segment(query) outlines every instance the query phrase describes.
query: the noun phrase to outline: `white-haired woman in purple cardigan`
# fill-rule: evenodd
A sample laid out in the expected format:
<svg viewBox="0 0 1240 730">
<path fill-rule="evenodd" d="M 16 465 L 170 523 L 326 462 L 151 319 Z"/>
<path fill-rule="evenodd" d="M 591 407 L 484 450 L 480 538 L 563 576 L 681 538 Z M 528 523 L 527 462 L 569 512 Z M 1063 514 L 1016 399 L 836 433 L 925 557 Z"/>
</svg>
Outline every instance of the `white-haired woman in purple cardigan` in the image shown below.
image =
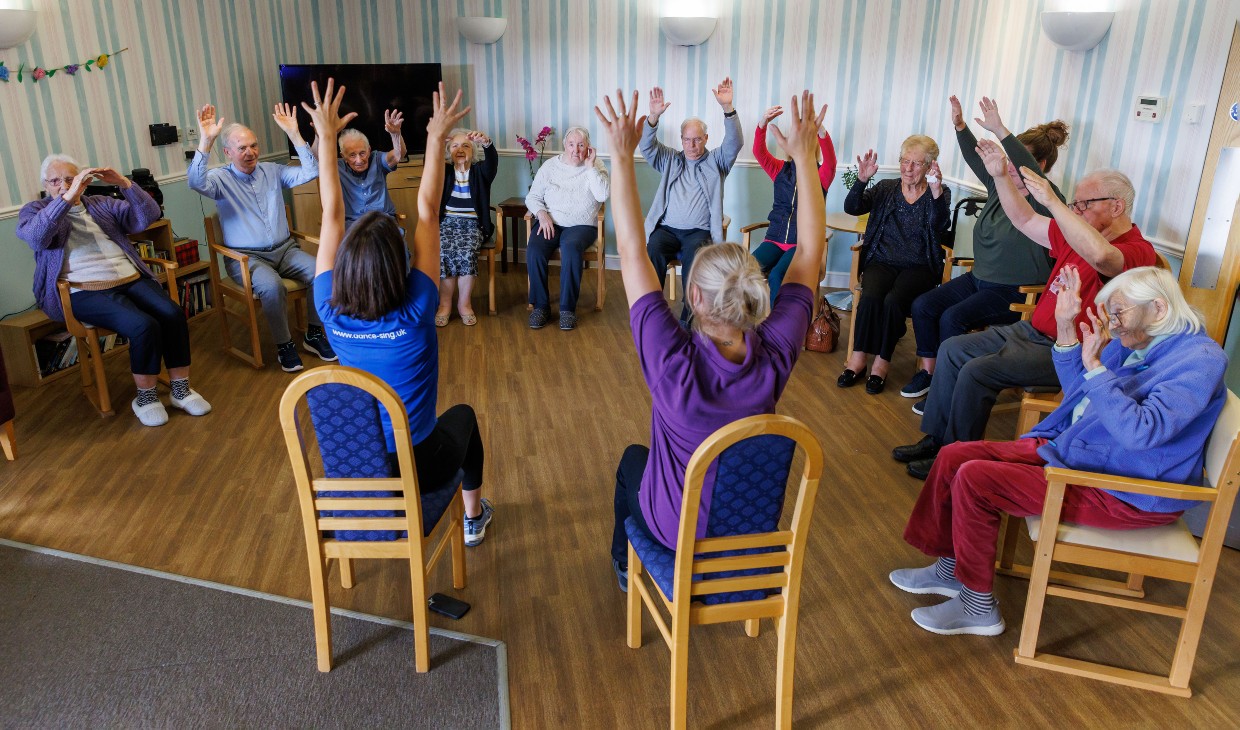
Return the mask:
<svg viewBox="0 0 1240 730">
<path fill-rule="evenodd" d="M 189 387 L 190 352 L 188 328 L 183 311 L 172 302 L 125 234 L 139 233 L 162 216 L 158 204 L 144 191 L 112 168 L 80 168 L 71 157 L 56 154 L 48 156 L 41 165 L 41 181 L 47 197 L 29 203 L 21 209 L 16 234 L 34 250 L 36 269 L 33 289 L 38 306 L 55 321 L 65 320 L 56 284 L 62 278 L 69 281 L 73 311 L 79 321 L 118 332 L 129 340 L 131 368 L 138 392 L 131 405 L 139 420 L 148 427 L 166 424 L 169 416 L 155 389 L 161 358 L 167 366 L 171 380 L 172 405 L 192 415 L 204 415 L 212 409 L 207 401 Z M 123 200 L 82 194 L 93 180 L 120 187 Z"/>
</svg>

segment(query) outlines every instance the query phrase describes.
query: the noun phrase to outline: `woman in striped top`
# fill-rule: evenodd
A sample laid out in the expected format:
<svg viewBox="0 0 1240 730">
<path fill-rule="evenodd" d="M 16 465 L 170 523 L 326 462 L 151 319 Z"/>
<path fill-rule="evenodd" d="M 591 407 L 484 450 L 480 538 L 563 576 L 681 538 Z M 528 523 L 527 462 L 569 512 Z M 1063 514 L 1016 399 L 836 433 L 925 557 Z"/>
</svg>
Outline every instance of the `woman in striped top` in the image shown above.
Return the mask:
<svg viewBox="0 0 1240 730">
<path fill-rule="evenodd" d="M 478 321 L 472 309 L 471 294 L 477 271 L 477 254 L 482 244 L 495 233 L 489 213 L 490 186 L 497 174 L 498 156 L 490 138 L 481 132 L 457 129 L 452 132 L 446 146 L 447 160 L 439 215 L 440 219 L 441 279 L 435 325 L 445 327 L 450 316 L 454 293 L 463 324 L 474 325 Z M 481 163 L 474 165 L 477 147 L 482 147 L 484 158 Z"/>
</svg>

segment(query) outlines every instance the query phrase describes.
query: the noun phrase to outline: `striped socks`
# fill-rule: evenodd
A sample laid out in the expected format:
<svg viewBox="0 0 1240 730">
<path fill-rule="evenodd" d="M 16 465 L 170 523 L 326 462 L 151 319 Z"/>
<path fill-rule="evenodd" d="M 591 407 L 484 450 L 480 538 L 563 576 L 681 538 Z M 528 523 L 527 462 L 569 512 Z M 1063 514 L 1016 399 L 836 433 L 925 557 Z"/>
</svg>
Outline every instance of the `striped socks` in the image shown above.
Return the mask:
<svg viewBox="0 0 1240 730">
<path fill-rule="evenodd" d="M 948 582 L 957 582 L 954 572 L 956 561 L 954 558 L 940 557 L 935 564 L 935 575 L 941 580 Z"/>
<path fill-rule="evenodd" d="M 996 608 L 997 604 L 992 592 L 980 592 L 969 589 L 967 586 L 963 586 L 959 596 L 967 614 L 977 616 L 988 614 Z M 951 582 L 957 581 L 954 571 L 957 562 L 954 558 L 940 557 L 935 564 L 935 575 L 941 580 Z"/>
</svg>

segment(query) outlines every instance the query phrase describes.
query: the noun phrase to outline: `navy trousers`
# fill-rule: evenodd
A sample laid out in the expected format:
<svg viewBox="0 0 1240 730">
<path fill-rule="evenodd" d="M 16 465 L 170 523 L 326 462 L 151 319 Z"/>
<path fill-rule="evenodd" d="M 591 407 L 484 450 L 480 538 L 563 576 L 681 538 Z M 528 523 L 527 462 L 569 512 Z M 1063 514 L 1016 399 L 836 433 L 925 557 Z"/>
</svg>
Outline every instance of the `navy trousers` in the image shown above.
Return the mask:
<svg viewBox="0 0 1240 730">
<path fill-rule="evenodd" d="M 131 372 L 138 375 L 159 375 L 161 358 L 168 368 L 188 367 L 190 363 L 190 350 L 188 324 L 183 311 L 169 297 L 163 288 L 151 278 L 142 277 L 133 282 L 101 291 L 75 291 L 70 296 L 74 314 L 80 322 L 115 331 L 128 339 Z"/>
<path fill-rule="evenodd" d="M 555 232 L 550 238 L 541 235 L 539 223 L 534 220 L 526 253 L 526 260 L 529 279 L 529 303 L 538 309 L 549 310 L 549 270 L 548 261 L 551 253 L 558 249 L 561 253 L 559 310 L 563 312 L 574 312 L 578 301 L 584 264 L 583 254 L 597 239 L 597 230 L 595 225 L 582 225 L 565 227 L 555 226 Z"/>
<path fill-rule="evenodd" d="M 687 283 L 693 260 L 699 248 L 711 242 L 710 230 L 701 229 L 679 229 L 659 224 L 652 233 L 648 241 L 647 250 L 660 282 L 660 287 L 664 286 L 668 262 L 674 259 L 680 260 L 682 275 L 682 287 L 684 303 L 680 317 L 681 322 L 688 322 L 691 315 L 691 311 Z"/>
<path fill-rule="evenodd" d="M 983 327 L 1012 324 L 1020 319 L 1020 313 L 1011 311 L 1009 304 L 1025 301 L 1017 285 L 997 284 L 978 279 L 970 271 L 919 296 L 913 303 L 911 313 L 918 357 L 935 358 L 940 345 L 948 339 Z"/>
</svg>

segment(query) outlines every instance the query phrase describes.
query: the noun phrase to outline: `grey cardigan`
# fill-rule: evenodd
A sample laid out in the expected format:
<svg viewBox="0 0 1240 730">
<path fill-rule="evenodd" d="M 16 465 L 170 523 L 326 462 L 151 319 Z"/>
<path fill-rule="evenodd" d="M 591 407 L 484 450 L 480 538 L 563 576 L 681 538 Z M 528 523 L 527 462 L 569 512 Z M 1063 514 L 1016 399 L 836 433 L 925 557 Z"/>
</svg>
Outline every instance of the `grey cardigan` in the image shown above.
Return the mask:
<svg viewBox="0 0 1240 730">
<path fill-rule="evenodd" d="M 724 118 L 725 134 L 723 145 L 707 152 L 707 157 L 713 164 L 705 169 L 709 184 L 710 231 L 713 241 L 720 242 L 724 240 L 722 223 L 723 183 L 744 144 L 742 128 L 737 113 Z M 685 171 L 686 161 L 683 151 L 673 149 L 659 142 L 656 136 L 658 126 L 644 125 L 639 148 L 647 163 L 661 174 L 659 186 L 645 221 L 645 234 L 649 237 L 666 212 L 669 186 Z"/>
</svg>

